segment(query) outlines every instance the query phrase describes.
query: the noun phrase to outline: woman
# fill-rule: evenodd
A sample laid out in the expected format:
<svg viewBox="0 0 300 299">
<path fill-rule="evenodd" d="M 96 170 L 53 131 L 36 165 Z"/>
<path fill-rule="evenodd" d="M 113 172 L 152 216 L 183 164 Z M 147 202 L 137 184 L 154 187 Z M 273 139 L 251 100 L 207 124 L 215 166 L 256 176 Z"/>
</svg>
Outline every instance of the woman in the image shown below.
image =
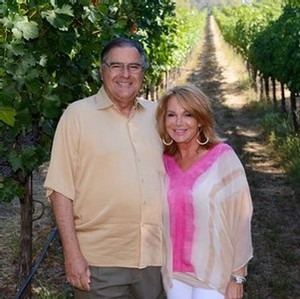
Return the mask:
<svg viewBox="0 0 300 299">
<path fill-rule="evenodd" d="M 230 299 L 243 298 L 243 284 L 246 280 L 248 262 L 252 257 L 251 230 L 252 202 L 243 166 L 232 148 L 221 140 L 215 131 L 211 106 L 209 99 L 197 88 L 193 86 L 176 86 L 165 93 L 160 100 L 156 114 L 158 130 L 165 146 L 164 161 L 167 173 L 167 193 L 170 217 L 170 230 L 172 253 L 172 286 L 167 292 L 168 299 Z"/>
</svg>

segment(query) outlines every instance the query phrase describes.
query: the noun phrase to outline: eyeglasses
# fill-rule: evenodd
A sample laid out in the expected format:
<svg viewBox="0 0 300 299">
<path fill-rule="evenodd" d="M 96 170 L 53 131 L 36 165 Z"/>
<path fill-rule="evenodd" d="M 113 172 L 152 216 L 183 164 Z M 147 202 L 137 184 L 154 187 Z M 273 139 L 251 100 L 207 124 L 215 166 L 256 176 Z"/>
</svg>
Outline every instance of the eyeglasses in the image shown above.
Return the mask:
<svg viewBox="0 0 300 299">
<path fill-rule="evenodd" d="M 125 70 L 125 66 L 129 72 L 133 74 L 136 74 L 141 72 L 143 68 L 143 65 L 138 63 L 130 63 L 126 65 L 127 64 L 116 62 L 108 63 L 105 61 L 102 62 L 109 68 L 111 72 L 115 73 L 119 73 Z"/>
</svg>

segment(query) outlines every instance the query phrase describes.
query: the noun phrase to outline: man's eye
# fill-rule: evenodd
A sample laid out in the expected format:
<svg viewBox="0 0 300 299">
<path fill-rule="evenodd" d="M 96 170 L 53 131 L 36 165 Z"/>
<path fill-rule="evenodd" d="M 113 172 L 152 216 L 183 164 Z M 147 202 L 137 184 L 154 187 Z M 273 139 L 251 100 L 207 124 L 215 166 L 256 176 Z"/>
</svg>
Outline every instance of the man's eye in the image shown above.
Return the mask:
<svg viewBox="0 0 300 299">
<path fill-rule="evenodd" d="M 129 69 L 134 71 L 142 69 L 141 68 L 141 66 L 137 64 L 130 64 L 129 67 Z"/>
<path fill-rule="evenodd" d="M 111 63 L 110 66 L 112 69 L 118 70 L 122 68 L 122 65 L 117 63 Z"/>
</svg>

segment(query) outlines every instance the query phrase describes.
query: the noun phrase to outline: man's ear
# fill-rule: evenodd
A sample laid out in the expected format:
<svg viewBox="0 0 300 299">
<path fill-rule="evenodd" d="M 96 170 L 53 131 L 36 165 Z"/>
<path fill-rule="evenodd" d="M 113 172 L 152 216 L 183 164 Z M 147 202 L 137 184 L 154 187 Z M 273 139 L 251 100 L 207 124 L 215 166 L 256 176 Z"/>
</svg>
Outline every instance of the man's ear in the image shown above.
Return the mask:
<svg viewBox="0 0 300 299">
<path fill-rule="evenodd" d="M 103 82 L 102 71 L 102 69 L 100 65 L 99 72 L 99 76 L 102 82 Z"/>
</svg>

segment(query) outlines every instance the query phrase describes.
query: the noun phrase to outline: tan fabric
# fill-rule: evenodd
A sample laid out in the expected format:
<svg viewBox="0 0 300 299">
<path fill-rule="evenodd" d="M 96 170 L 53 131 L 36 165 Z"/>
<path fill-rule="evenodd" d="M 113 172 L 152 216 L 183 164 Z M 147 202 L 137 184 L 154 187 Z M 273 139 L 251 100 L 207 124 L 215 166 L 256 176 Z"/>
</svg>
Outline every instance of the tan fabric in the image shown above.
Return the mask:
<svg viewBox="0 0 300 299">
<path fill-rule="evenodd" d="M 155 128 L 154 112 L 156 107 L 155 103 L 140 99 L 134 110 L 129 118 L 122 115 L 108 98 L 102 87 L 99 92 L 95 95 L 73 103 L 68 107 L 60 120 L 54 140 L 53 150 L 47 177 L 44 185 L 47 190 L 47 198 L 54 190 L 73 200 L 76 228 L 81 248 L 90 265 L 95 266 L 114 266 L 142 268 L 146 266 L 160 266 L 162 262 L 162 210 L 164 191 L 164 169 L 162 159 L 162 149 L 159 137 Z"/>
<path fill-rule="evenodd" d="M 193 275 L 188 273 L 180 272 L 174 272 L 173 274 L 173 278 L 177 280 L 187 284 L 194 287 L 198 288 L 207 289 L 215 289 L 206 284 L 202 281 L 198 279 Z"/>
</svg>

